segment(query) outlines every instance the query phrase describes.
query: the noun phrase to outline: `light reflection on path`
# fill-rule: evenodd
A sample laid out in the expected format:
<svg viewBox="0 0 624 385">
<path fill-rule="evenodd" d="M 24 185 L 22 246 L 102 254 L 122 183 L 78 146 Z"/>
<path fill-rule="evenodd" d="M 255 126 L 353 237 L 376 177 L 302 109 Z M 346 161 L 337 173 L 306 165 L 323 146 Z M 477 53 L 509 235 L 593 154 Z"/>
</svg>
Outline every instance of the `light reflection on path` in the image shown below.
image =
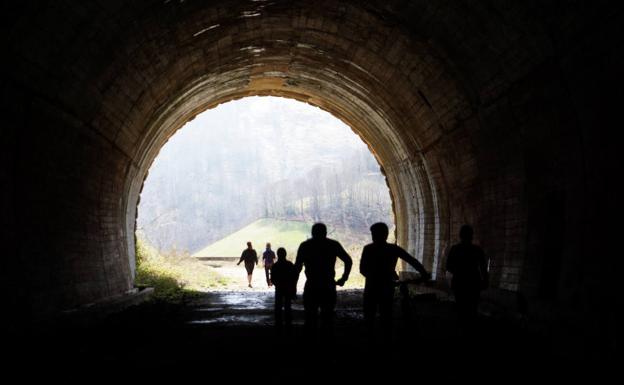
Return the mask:
<svg viewBox="0 0 624 385">
<path fill-rule="evenodd" d="M 217 325 L 225 326 L 247 324 L 272 325 L 274 320 L 273 312 L 274 306 L 274 291 L 216 291 L 207 293 L 194 303 L 190 318 L 186 323 L 194 325 Z M 361 319 L 361 311 L 360 303 L 361 295 L 361 290 L 339 292 L 339 299 L 336 313 L 338 318 L 346 318 Z M 302 298 L 300 294 L 298 298 L 292 305 L 294 324 L 301 324 L 303 319 L 303 309 Z"/>
</svg>

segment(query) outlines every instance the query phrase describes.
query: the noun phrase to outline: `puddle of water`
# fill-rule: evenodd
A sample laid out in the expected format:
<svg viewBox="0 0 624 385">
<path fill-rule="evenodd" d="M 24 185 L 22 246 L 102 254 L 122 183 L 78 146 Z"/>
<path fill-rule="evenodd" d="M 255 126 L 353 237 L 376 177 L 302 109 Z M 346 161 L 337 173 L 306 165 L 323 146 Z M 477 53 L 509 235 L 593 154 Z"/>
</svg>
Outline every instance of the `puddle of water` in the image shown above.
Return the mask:
<svg viewBox="0 0 624 385">
<path fill-rule="evenodd" d="M 271 321 L 273 317 L 269 316 L 247 315 L 225 315 L 227 316 L 218 317 L 210 319 L 206 319 L 190 321 L 187 323 L 192 324 L 207 324 L 230 323 L 234 324 L 249 323 L 267 323 Z"/>
<path fill-rule="evenodd" d="M 241 307 L 235 306 L 233 307 L 224 307 L 206 308 L 202 308 L 196 309 L 193 311 L 200 312 L 219 312 L 224 311 L 222 312 L 233 311 L 258 311 L 271 310 L 272 312 L 273 308 L 272 307 L 268 308 L 269 307 Z"/>
</svg>

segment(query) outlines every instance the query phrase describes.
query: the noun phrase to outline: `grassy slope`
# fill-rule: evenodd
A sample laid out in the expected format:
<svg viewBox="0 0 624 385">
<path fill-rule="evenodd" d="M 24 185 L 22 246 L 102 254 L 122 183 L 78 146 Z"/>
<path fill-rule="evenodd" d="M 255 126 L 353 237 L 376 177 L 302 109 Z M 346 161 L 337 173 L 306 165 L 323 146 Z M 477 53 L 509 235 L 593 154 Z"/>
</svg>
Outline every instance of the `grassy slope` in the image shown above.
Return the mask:
<svg viewBox="0 0 624 385">
<path fill-rule="evenodd" d="M 289 256 L 293 258 L 300 243 L 309 237 L 311 224 L 304 222 L 291 221 L 271 219 L 260 219 L 193 254 L 193 256 L 223 256 L 238 257 L 246 246 L 246 241 L 251 241 L 255 249 L 260 253 L 265 247 L 266 242 L 270 242 L 274 251 L 279 247 L 285 247 Z"/>
<path fill-rule="evenodd" d="M 260 254 L 264 249 L 266 242 L 270 242 L 274 251 L 279 247 L 286 247 L 289 260 L 294 261 L 297 249 L 300 243 L 310 237 L 310 231 L 312 223 L 273 219 L 260 219 L 193 254 L 194 257 L 219 256 L 238 257 L 246 246 L 246 241 L 251 241 L 254 247 Z M 359 261 L 362 247 L 369 242 L 369 234 L 357 234 L 340 229 L 333 229 L 330 225 L 329 230 L 329 237 L 340 241 L 353 258 L 354 266 L 347 287 L 362 287 L 364 278 L 359 274 Z M 338 277 L 342 272 L 342 263 L 338 262 L 336 268 Z"/>
<path fill-rule="evenodd" d="M 229 279 L 218 273 L 212 268 L 186 254 L 174 254 L 162 255 L 140 238 L 137 241 L 137 271 L 136 284 L 140 286 L 149 286 L 155 288 L 155 294 L 157 298 L 172 301 L 181 300 L 184 295 L 192 291 L 202 291 L 226 287 L 230 284 Z"/>
</svg>

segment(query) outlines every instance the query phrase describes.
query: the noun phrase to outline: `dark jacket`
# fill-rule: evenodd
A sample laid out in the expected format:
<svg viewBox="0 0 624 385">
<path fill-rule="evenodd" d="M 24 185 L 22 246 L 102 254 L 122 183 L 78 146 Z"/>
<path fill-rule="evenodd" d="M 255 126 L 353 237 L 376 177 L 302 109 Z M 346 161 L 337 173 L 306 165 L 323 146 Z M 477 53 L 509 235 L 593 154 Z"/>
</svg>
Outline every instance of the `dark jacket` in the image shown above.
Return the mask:
<svg viewBox="0 0 624 385">
<path fill-rule="evenodd" d="M 240 259 L 238 263 L 240 263 L 244 261 L 246 265 L 249 264 L 257 264 L 258 260 L 257 254 L 255 250 L 253 249 L 244 249 L 242 253 Z"/>
<path fill-rule="evenodd" d="M 291 299 L 295 297 L 296 293 L 296 287 L 297 277 L 294 264 L 286 259 L 282 260 L 279 260 L 273 265 L 271 273 L 271 280 L 274 286 L 275 286 L 276 294 L 282 294 Z"/>
</svg>

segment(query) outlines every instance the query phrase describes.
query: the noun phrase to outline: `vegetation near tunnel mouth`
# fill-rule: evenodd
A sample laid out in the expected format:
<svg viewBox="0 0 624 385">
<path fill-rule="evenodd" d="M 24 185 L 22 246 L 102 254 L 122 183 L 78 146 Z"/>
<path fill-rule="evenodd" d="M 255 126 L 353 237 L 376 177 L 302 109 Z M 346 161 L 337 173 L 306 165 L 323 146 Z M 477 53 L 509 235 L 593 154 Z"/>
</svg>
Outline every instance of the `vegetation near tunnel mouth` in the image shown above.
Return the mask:
<svg viewBox="0 0 624 385">
<path fill-rule="evenodd" d="M 154 287 L 153 301 L 177 304 L 180 304 L 199 296 L 202 292 L 227 287 L 230 282 L 228 278 L 221 275 L 212 268 L 192 257 L 188 253 L 173 251 L 167 254 L 161 254 L 144 240 L 137 236 L 136 249 L 136 260 L 137 266 L 135 283 L 136 287 Z"/>
<path fill-rule="evenodd" d="M 160 253 L 141 238 L 137 237 L 137 285 L 154 286 L 157 292 L 156 297 L 163 300 L 180 301 L 201 292 L 228 290 L 246 290 L 244 268 L 235 264 L 247 241 L 251 241 L 260 256 L 264 250 L 266 242 L 270 242 L 274 251 L 281 246 L 287 250 L 287 259 L 294 262 L 299 244 L 310 237 L 311 222 L 296 221 L 268 218 L 262 218 L 191 255 L 187 252 L 173 250 L 166 253 Z M 358 267 L 363 246 L 370 241 L 369 235 L 348 229 L 329 226 L 329 237 L 340 241 L 353 259 L 353 268 L 348 281 L 342 289 L 354 289 L 363 288 L 364 278 L 359 272 Z M 258 268 L 254 271 L 254 279 L 259 290 L 273 290 L 263 285 L 264 273 L 261 260 Z M 339 277 L 344 271 L 344 264 L 338 260 L 336 264 L 336 273 Z M 215 260 L 211 262 L 204 261 L 211 257 L 230 257 L 230 261 Z M 305 280 L 303 274 L 298 287 L 301 291 Z"/>
</svg>

